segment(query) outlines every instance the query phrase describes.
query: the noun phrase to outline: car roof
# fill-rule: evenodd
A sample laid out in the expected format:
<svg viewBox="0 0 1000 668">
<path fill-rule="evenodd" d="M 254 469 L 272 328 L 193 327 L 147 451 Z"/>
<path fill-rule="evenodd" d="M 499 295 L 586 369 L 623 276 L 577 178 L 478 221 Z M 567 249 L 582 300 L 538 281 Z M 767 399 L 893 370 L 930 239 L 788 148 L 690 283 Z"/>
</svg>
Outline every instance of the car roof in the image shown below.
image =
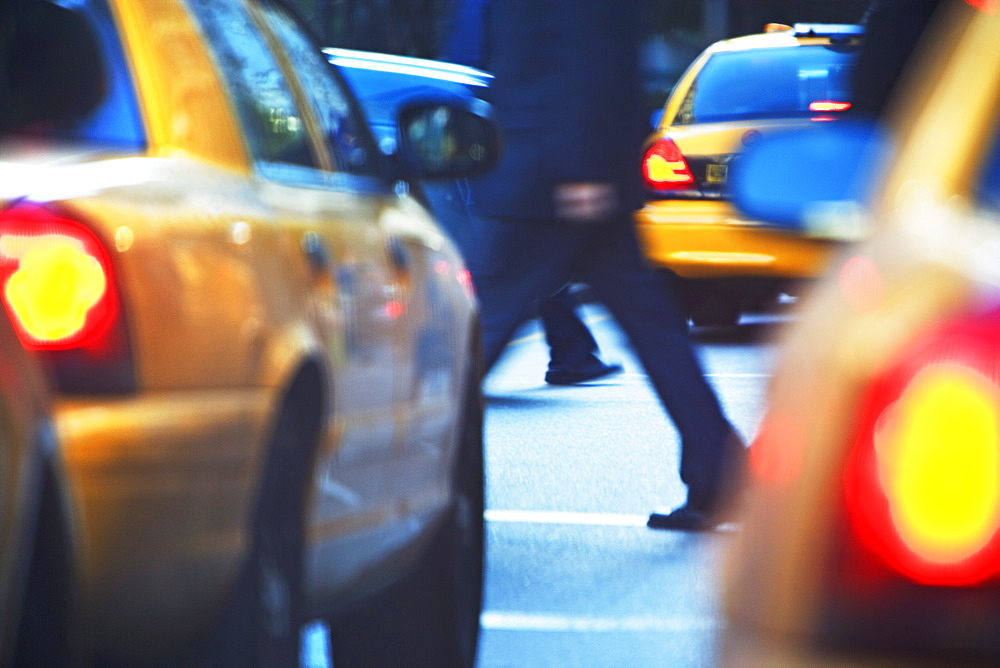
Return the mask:
<svg viewBox="0 0 1000 668">
<path fill-rule="evenodd" d="M 863 35 L 863 26 L 854 24 L 797 23 L 791 26 L 780 24 L 769 24 L 765 28 L 765 32 L 722 40 L 711 45 L 707 50 L 711 52 L 737 51 L 786 47 L 807 44 L 857 44 Z"/>
<path fill-rule="evenodd" d="M 472 87 L 488 87 L 492 78 L 491 74 L 475 68 L 457 64 L 418 58 L 381 53 L 339 48 L 324 48 L 324 52 L 330 61 L 342 67 L 357 70 L 377 72 L 404 77 L 420 77 L 427 80 L 454 83 Z"/>
<path fill-rule="evenodd" d="M 492 77 L 489 73 L 473 68 L 460 65 L 410 57 L 340 48 L 325 48 L 324 52 L 331 63 L 337 65 L 355 93 L 373 129 L 380 139 L 392 136 L 400 106 L 405 102 L 425 95 L 438 98 L 449 95 L 457 99 L 472 98 L 478 90 L 487 87 Z"/>
</svg>

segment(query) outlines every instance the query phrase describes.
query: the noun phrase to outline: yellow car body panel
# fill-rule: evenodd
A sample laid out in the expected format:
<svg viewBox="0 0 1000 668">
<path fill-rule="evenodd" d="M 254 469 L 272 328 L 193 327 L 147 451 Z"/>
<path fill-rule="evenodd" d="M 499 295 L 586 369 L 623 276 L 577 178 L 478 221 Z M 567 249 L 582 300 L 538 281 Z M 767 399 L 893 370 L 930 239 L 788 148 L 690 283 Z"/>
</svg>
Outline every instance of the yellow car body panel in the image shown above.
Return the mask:
<svg viewBox="0 0 1000 668">
<path fill-rule="evenodd" d="M 249 160 L 233 113 L 219 114 L 218 110 L 231 107 L 228 95 L 202 42 L 202 36 L 183 7 L 175 3 L 114 3 L 114 9 L 121 25 L 121 33 L 131 57 L 130 62 L 143 108 L 151 155 L 161 157 L 188 156 L 244 173 L 249 171 Z"/>
<path fill-rule="evenodd" d="M 637 230 L 647 258 L 657 266 L 668 267 L 679 276 L 691 279 L 750 276 L 784 278 L 816 278 L 823 274 L 835 247 L 829 241 L 805 238 L 741 219 L 727 201 L 689 201 L 679 200 L 667 205 L 659 203 L 649 205 L 636 214 Z"/>
<path fill-rule="evenodd" d="M 235 109 L 195 19 L 180 0 L 109 0 L 131 71 L 147 143 L 140 151 L 75 155 L 55 164 L 9 150 L 0 155 L 0 204 L 24 196 L 56 205 L 87 223 L 108 249 L 121 291 L 137 388 L 120 396 L 56 394 L 53 414 L 68 462 L 68 476 L 82 533 L 87 619 L 105 656 L 140 659 L 187 642 L 221 611 L 246 557 L 252 514 L 267 458 L 270 434 L 283 398 L 304 366 L 319 368 L 324 430 L 315 454 L 305 522 L 307 595 L 314 609 L 328 610 L 338 596 L 357 593 L 406 572 L 414 545 L 433 528 L 451 500 L 460 408 L 474 353 L 476 304 L 464 284 L 462 258 L 420 204 L 388 183 L 372 188 L 373 177 L 346 176 L 362 187 L 344 186 L 310 113 L 302 117 L 318 167 L 306 182 L 268 180 L 256 172 Z M 291 82 L 297 102 L 307 98 L 297 83 Z"/>
</svg>

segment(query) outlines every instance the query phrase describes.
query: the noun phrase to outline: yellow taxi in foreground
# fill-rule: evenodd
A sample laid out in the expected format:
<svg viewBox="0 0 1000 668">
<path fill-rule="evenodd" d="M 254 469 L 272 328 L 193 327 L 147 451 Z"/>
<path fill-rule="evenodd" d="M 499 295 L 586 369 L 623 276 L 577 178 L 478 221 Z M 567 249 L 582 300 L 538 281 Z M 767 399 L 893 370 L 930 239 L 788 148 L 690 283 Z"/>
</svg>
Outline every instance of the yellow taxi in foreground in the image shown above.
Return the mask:
<svg viewBox="0 0 1000 668">
<path fill-rule="evenodd" d="M 772 24 L 768 32 L 717 42 L 705 50 L 683 74 L 669 96 L 655 131 L 645 144 L 642 168 L 648 202 L 637 214 L 637 232 L 652 265 L 665 268 L 680 276 L 691 319 L 695 324 L 716 325 L 735 324 L 745 309 L 766 305 L 782 292 L 794 292 L 796 280 L 817 278 L 826 268 L 833 244 L 765 226 L 740 214 L 730 203 L 726 188 L 731 165 L 745 147 L 775 129 L 836 119 L 850 108 L 850 77 L 861 39 L 860 26 L 833 24 L 798 24 L 794 27 Z"/>
<path fill-rule="evenodd" d="M 867 227 L 871 237 L 844 249 L 784 337 L 783 357 L 772 383 L 765 421 L 752 447 L 749 507 L 726 564 L 723 666 L 955 666 L 1000 664 L 1000 107 L 1000 15 L 994 2 L 942 0 L 901 81 L 905 93 L 893 99 L 883 137 L 847 123 L 762 141 L 747 154 L 732 187 L 749 214 L 796 226 L 802 233 L 829 236 Z"/>
<path fill-rule="evenodd" d="M 15 0 L 4 5 L 0 63 L 0 298 L 25 347 L 35 350 L 53 379 L 53 420 L 65 458 L 72 520 L 79 528 L 79 613 L 74 619 L 93 660 L 112 665 L 297 665 L 300 630 L 318 615 L 329 620 L 336 665 L 354 665 L 376 655 L 386 665 L 473 665 L 481 595 L 483 496 L 478 318 L 466 271 L 456 250 L 408 189 L 405 178 L 454 178 L 479 172 L 496 159 L 495 127 L 466 108 L 429 99 L 400 109 L 397 157 L 381 155 L 348 87 L 290 13 L 269 0 Z"/>
</svg>

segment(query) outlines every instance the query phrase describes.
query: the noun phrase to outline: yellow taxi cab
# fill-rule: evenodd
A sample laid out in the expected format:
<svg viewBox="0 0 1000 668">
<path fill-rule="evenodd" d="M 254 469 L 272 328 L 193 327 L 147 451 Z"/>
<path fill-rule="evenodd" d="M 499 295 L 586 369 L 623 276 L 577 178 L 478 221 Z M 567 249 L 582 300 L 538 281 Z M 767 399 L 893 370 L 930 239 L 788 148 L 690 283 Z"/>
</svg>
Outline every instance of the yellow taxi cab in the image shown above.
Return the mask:
<svg viewBox="0 0 1000 668">
<path fill-rule="evenodd" d="M 699 55 L 678 81 L 667 100 L 653 134 L 646 141 L 641 165 L 648 202 L 636 215 L 637 232 L 649 262 L 679 275 L 692 322 L 707 325 L 735 324 L 744 310 L 769 304 L 782 292 L 795 293 L 797 281 L 814 279 L 824 271 L 833 246 L 829 243 L 766 227 L 736 211 L 729 200 L 726 186 L 730 167 L 744 147 L 775 129 L 836 119 L 851 107 L 850 90 L 852 66 L 861 42 L 861 26 L 836 24 L 770 24 L 764 33 L 716 42 Z"/>
<path fill-rule="evenodd" d="M 337 665 L 354 665 L 373 652 L 391 664 L 473 665 L 478 631 L 482 570 L 483 495 L 478 317 L 468 277 L 457 251 L 408 188 L 407 178 L 459 178 L 488 168 L 498 152 L 495 126 L 469 109 L 428 98 L 400 109 L 396 156 L 381 155 L 348 87 L 282 3 L 266 0 L 16 0 L 5 4 L 0 54 L 0 255 L 0 298 L 26 348 L 35 351 L 53 382 L 53 422 L 64 453 L 71 519 L 79 529 L 77 630 L 94 661 L 116 665 L 297 665 L 300 631 L 318 616 L 328 620 Z"/>
<path fill-rule="evenodd" d="M 749 497 L 741 528 L 725 561 L 723 666 L 955 666 L 1000 664 L 1000 118 L 1000 13 L 995 1 L 941 0 L 914 52 L 880 129 L 846 122 L 763 140 L 747 153 L 732 183 L 736 200 L 749 214 L 818 238 L 846 238 L 864 230 L 863 240 L 843 249 L 784 337 L 782 358 L 769 390 L 769 407 L 751 451 Z"/>
</svg>

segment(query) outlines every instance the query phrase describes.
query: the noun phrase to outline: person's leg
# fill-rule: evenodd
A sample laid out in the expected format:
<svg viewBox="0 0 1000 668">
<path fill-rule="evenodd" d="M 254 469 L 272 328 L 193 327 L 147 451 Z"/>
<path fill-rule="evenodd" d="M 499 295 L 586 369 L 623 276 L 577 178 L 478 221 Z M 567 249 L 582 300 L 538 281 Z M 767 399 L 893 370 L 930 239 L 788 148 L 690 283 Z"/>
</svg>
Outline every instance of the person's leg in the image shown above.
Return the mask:
<svg viewBox="0 0 1000 668">
<path fill-rule="evenodd" d="M 586 324 L 582 320 L 577 310 L 578 305 L 568 285 L 550 297 L 539 300 L 538 307 L 539 314 L 550 350 L 550 360 L 545 378 L 547 383 L 559 385 L 569 385 L 591 381 L 622 371 L 622 366 L 615 364 L 605 364 L 598 356 L 598 345 Z"/>
<path fill-rule="evenodd" d="M 688 507 L 705 517 L 693 519 L 695 525 L 702 519 L 709 520 L 724 499 L 727 471 L 730 466 L 742 473 L 745 451 L 723 411 L 714 390 L 708 383 L 688 337 L 686 321 L 674 286 L 669 283 L 669 277 L 654 272 L 645 265 L 630 224 L 624 220 L 620 225 L 609 225 L 596 234 L 577 267 L 612 313 L 629 338 L 652 383 L 681 437 L 681 456 L 680 477 L 688 488 Z M 671 526 L 666 528 L 708 528 L 704 526 Z"/>
<path fill-rule="evenodd" d="M 479 302 L 483 336 L 484 362 L 487 372 L 496 363 L 518 326 L 534 314 L 535 300 L 552 295 L 568 282 L 570 259 L 574 252 L 574 240 L 563 228 L 534 221 L 474 218 L 471 222 L 474 240 L 467 245 L 466 259 Z"/>
</svg>

